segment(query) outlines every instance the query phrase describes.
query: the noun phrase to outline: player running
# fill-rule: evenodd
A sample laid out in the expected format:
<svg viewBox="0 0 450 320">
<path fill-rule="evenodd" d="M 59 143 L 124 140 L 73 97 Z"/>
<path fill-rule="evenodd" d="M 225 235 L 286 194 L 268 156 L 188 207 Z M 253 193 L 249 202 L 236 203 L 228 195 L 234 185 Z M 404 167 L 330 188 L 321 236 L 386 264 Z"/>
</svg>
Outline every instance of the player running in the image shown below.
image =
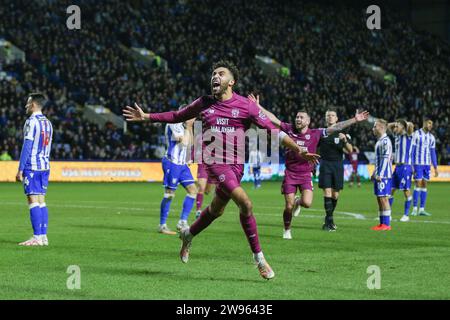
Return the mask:
<svg viewBox="0 0 450 320">
<path fill-rule="evenodd" d="M 323 189 L 324 203 L 324 209 L 326 214 L 324 223 L 322 227 L 323 231 L 336 231 L 337 228 L 334 222 L 333 215 L 335 208 L 336 208 L 340 192 L 344 186 L 344 163 L 343 165 L 344 152 L 352 152 L 353 148 L 349 141 L 349 136 L 341 132 L 337 131 L 319 139 L 319 154 L 321 155 L 321 159 L 319 171 L 319 188 Z M 326 110 L 325 116 L 327 127 L 331 127 L 338 122 L 337 112 L 333 109 Z"/>
<path fill-rule="evenodd" d="M 208 174 L 206 170 L 206 164 L 201 161 L 197 165 L 197 186 L 198 190 L 196 198 L 196 213 L 195 218 L 197 219 L 200 215 L 202 211 L 202 207 L 204 198 L 204 195 L 208 195 L 211 191 L 214 185 L 209 177 L 208 179 Z M 193 159 L 202 159 L 202 148 L 194 148 L 194 151 L 198 153 Z M 202 133 L 198 132 L 194 138 L 197 144 L 201 146 L 202 137 Z"/>
<path fill-rule="evenodd" d="M 429 119 L 425 119 L 422 128 L 414 132 L 413 137 L 413 147 L 412 156 L 414 168 L 414 172 L 415 188 L 413 194 L 413 210 L 411 214 L 412 216 L 416 216 L 418 214 L 422 216 L 431 216 L 431 214 L 425 211 L 425 205 L 427 197 L 427 181 L 430 180 L 430 165 L 432 162 L 435 173 L 435 177 L 438 177 L 437 157 L 435 147 L 435 138 L 431 131 L 433 127 L 433 121 Z M 420 197 L 420 208 L 418 213 L 417 209 L 417 205 Z"/>
<path fill-rule="evenodd" d="M 309 208 L 313 200 L 313 194 L 312 171 L 315 167 L 290 150 L 286 150 L 286 168 L 285 175 L 282 186 L 282 192 L 285 198 L 285 207 L 283 215 L 284 226 L 283 239 L 292 239 L 291 228 L 292 215 L 297 216 L 300 212 L 301 207 Z M 259 96 L 250 95 L 249 98 L 257 103 L 272 122 L 276 126 L 285 132 L 300 146 L 307 149 L 308 152 L 315 153 L 318 145 L 321 138 L 342 130 L 354 124 L 368 119 L 369 113 L 366 111 L 361 112 L 357 111 L 355 117 L 351 119 L 337 123 L 327 128 L 309 129 L 310 118 L 306 110 L 300 110 L 297 112 L 294 124 L 285 123 L 280 120 L 274 115 L 268 111 L 259 104 Z M 301 193 L 301 197 L 295 197 L 297 190 Z"/>
<path fill-rule="evenodd" d="M 394 159 L 396 166 L 393 174 L 391 195 L 389 199 L 389 202 L 391 209 L 393 204 L 395 191 L 398 189 L 403 191 L 405 196 L 404 211 L 403 215 L 400 221 L 405 222 L 409 221 L 409 210 L 411 205 L 412 197 L 410 192 L 412 179 L 412 136 L 414 129 L 414 125 L 403 119 L 400 119 L 387 125 L 388 130 L 394 134 L 395 142 L 395 150 Z"/>
<path fill-rule="evenodd" d="M 48 211 L 45 201 L 45 196 L 47 191 L 50 172 L 50 154 L 53 132 L 52 123 L 42 114 L 42 110 L 47 100 L 43 94 L 37 93 L 33 93 L 29 95 L 26 106 L 26 113 L 31 116 L 26 120 L 23 131 L 24 133 L 24 141 L 20 157 L 19 167 L 16 177 L 17 182 L 23 181 L 24 191 L 28 201 L 30 214 L 30 218 L 34 234 L 32 238 L 19 244 L 23 246 L 48 246 L 47 230 L 48 226 Z"/>
<path fill-rule="evenodd" d="M 240 150 L 245 150 L 245 140 L 244 133 L 253 123 L 262 128 L 272 130 L 276 129 L 254 102 L 233 92 L 233 87 L 238 80 L 238 70 L 235 65 L 227 61 L 220 61 L 212 66 L 211 85 L 212 96 L 202 96 L 180 111 L 159 113 L 144 113 L 136 103 L 134 108 L 128 106 L 123 110 L 123 114 L 127 121 L 146 121 L 175 123 L 198 117 L 203 121 L 203 139 L 213 136 L 214 145 L 226 146 L 227 153 L 219 149 L 209 154 L 209 147 L 213 142 L 207 145 L 203 140 L 204 160 L 208 174 L 217 184 L 215 196 L 210 205 L 202 212 L 200 216 L 189 228 L 183 229 L 180 233 L 182 244 L 180 255 L 182 262 L 187 263 L 193 238 L 206 228 L 216 219 L 222 215 L 230 199 L 234 200 L 240 211 L 240 221 L 249 243 L 260 274 L 264 279 L 272 279 L 275 274 L 263 255 L 258 236 L 256 220 L 253 214 L 252 202 L 240 184 L 244 169 L 243 162 L 236 154 Z M 297 154 L 301 154 L 302 159 L 317 162 L 318 155 L 306 153 L 291 139 L 285 135 L 282 141 L 284 145 L 291 149 Z M 242 139 L 236 138 L 236 134 L 230 133 L 237 133 Z M 232 137 L 227 139 L 227 135 Z"/>
<path fill-rule="evenodd" d="M 379 231 L 391 230 L 390 222 L 391 218 L 391 209 L 389 203 L 389 198 L 391 194 L 392 174 L 392 145 L 390 140 L 386 133 L 387 129 L 387 122 L 382 119 L 377 119 L 374 124 L 373 131 L 378 140 L 375 146 L 375 168 L 371 178 L 374 183 L 374 192 L 378 202 L 380 224 L 371 228 L 372 230 Z"/>
<path fill-rule="evenodd" d="M 188 148 L 192 143 L 192 130 L 194 119 L 181 123 L 167 124 L 165 130 L 165 134 L 167 146 L 167 150 L 162 162 L 162 166 L 164 175 L 163 184 L 165 188 L 165 192 L 160 207 L 160 224 L 157 232 L 170 235 L 175 235 L 176 233 L 168 228 L 166 223 L 172 201 L 175 196 L 175 192 L 179 184 L 183 186 L 187 193 L 183 202 L 182 211 L 178 222 L 176 228 L 180 230 L 188 227 L 187 219 L 193 207 L 197 192 L 195 181 L 187 164 Z"/>
</svg>

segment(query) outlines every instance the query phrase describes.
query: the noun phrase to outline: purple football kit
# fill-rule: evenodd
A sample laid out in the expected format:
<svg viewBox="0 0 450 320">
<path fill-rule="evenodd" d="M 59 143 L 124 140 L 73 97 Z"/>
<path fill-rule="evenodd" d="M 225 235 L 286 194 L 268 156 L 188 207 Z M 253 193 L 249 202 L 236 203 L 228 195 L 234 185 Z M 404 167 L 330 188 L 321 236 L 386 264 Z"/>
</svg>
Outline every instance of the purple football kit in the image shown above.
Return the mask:
<svg viewBox="0 0 450 320">
<path fill-rule="evenodd" d="M 303 159 L 297 154 L 290 149 L 286 149 L 286 166 L 285 175 L 282 186 L 282 194 L 289 194 L 296 193 L 297 189 L 302 190 L 313 190 L 312 177 L 312 172 L 314 166 Z M 308 129 L 304 134 L 297 132 L 292 124 L 282 122 L 280 128 L 283 131 L 301 147 L 307 148 L 309 153 L 315 153 L 321 137 L 326 137 L 326 129 L 322 128 L 316 129 Z"/>
</svg>

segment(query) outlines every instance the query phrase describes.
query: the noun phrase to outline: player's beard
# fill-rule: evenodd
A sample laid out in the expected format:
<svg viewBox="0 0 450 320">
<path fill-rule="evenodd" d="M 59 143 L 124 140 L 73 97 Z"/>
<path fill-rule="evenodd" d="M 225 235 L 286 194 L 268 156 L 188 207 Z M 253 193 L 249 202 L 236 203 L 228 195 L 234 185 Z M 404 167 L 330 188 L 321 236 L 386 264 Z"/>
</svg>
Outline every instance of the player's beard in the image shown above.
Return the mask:
<svg viewBox="0 0 450 320">
<path fill-rule="evenodd" d="M 211 89 L 212 95 L 218 98 L 222 97 L 223 95 L 226 91 L 228 87 L 228 83 L 222 83 L 221 81 L 220 88 L 215 90 L 212 86 Z"/>
</svg>

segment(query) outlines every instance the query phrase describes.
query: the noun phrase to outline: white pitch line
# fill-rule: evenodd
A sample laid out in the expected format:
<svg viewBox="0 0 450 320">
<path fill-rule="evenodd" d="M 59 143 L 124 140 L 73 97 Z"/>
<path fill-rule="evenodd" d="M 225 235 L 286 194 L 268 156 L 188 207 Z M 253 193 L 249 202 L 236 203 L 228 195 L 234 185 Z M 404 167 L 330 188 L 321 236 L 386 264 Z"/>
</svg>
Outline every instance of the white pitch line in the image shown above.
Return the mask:
<svg viewBox="0 0 450 320">
<path fill-rule="evenodd" d="M 99 206 L 85 205 L 75 205 L 67 204 L 63 205 L 59 204 L 52 204 L 48 207 L 63 208 L 69 208 L 92 209 L 119 210 L 127 211 L 154 212 L 159 212 L 159 208 L 146 208 L 124 207 Z M 342 217 L 339 219 L 354 220 L 352 219 L 363 220 L 378 220 L 378 217 L 368 218 L 362 214 L 340 211 L 335 211 L 335 213 L 345 215 L 349 217 Z M 408 222 L 415 223 L 444 224 L 450 224 L 450 221 L 442 221 L 420 220 L 411 220 Z M 0 205 L 10 205 L 14 206 L 19 205 L 26 207 L 26 203 L 22 202 L 0 202 Z M 301 213 L 299 217 L 306 218 L 323 218 L 323 215 L 310 215 Z M 270 216 L 281 217 L 281 210 L 279 214 L 272 214 L 268 213 L 254 212 L 258 215 L 265 216 Z M 314 212 L 319 212 L 323 213 L 323 210 L 310 208 L 308 209 L 302 209 L 304 210 Z M 269 207 L 265 206 L 265 208 L 282 210 L 282 207 Z M 110 204 L 117 203 L 123 203 L 119 202 L 109 201 Z M 400 221 L 397 219 L 392 219 L 392 221 L 396 222 Z M 94 200 L 89 202 L 95 202 Z M 145 204 L 151 204 L 150 202 Z M 84 202 L 82 201 L 76 201 L 79 202 Z"/>
</svg>

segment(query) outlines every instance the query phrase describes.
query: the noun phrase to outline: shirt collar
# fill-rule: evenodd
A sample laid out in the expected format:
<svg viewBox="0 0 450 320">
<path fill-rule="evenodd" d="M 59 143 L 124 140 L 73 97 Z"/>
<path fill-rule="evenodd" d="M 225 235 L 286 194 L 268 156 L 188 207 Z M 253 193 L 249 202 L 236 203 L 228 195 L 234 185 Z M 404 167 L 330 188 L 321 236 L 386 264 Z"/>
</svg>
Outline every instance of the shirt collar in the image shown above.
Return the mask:
<svg viewBox="0 0 450 320">
<path fill-rule="evenodd" d="M 36 111 L 32 113 L 32 116 L 38 115 L 42 115 L 42 111 Z"/>
<path fill-rule="evenodd" d="M 379 141 L 388 136 L 387 135 L 386 133 L 382 135 L 378 140 Z"/>
</svg>

